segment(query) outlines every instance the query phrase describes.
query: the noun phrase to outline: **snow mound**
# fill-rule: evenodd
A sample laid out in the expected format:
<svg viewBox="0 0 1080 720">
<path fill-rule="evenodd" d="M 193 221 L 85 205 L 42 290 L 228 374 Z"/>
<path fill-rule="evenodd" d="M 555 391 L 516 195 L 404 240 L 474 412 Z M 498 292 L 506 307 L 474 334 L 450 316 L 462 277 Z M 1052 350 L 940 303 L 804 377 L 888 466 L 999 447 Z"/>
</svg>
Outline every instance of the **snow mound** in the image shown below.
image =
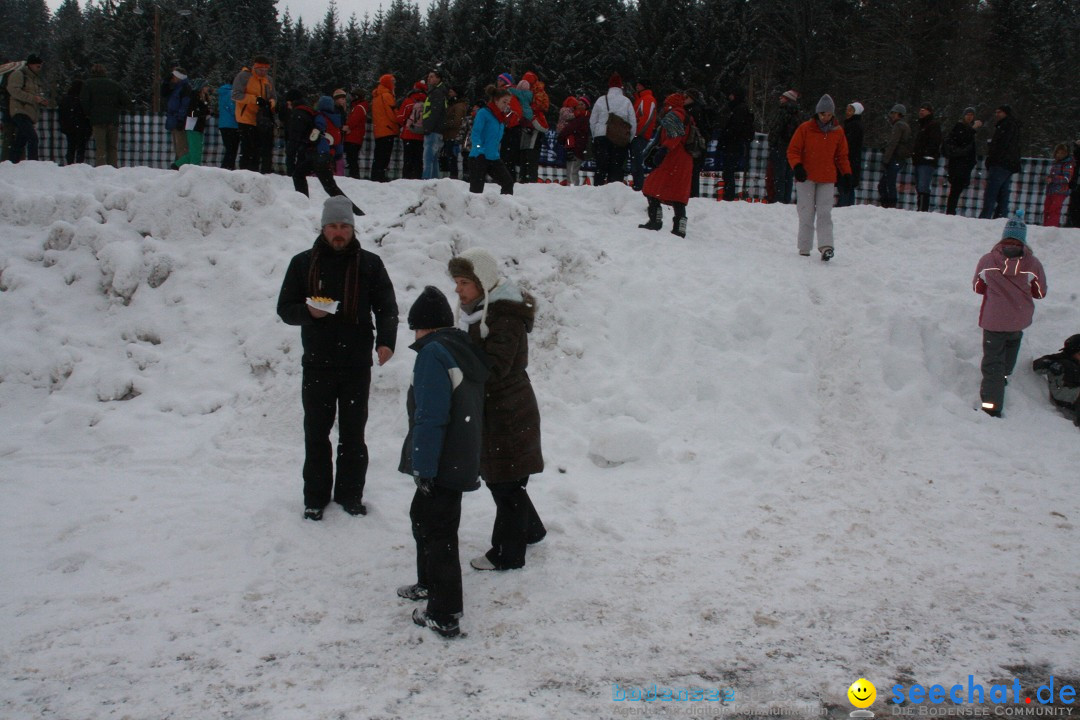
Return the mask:
<svg viewBox="0 0 1080 720">
<path fill-rule="evenodd" d="M 734 713 L 801 703 L 809 717 L 842 699 L 851 680 L 952 682 L 969 674 L 986 683 L 1026 666 L 1065 678 L 1080 671 L 1076 625 L 1076 429 L 1053 411 L 1029 362 L 1080 329 L 1080 231 L 1031 227 L 1028 238 L 1049 272 L 1050 297 L 1038 303 L 999 422 L 976 410 L 981 343 L 970 273 L 1001 232 L 1002 223 L 859 207 L 836 211 L 837 256 L 828 264 L 796 254 L 794 207 L 693 200 L 687 239 L 638 229 L 645 203 L 626 187 L 520 186 L 513 197 L 472 193 L 450 180 L 377 184 L 338 178 L 342 189 L 368 213 L 356 221 L 361 243 L 385 260 L 403 316 L 424 285 L 452 288 L 446 261 L 466 248 L 483 245 L 539 304 L 528 368 L 541 404 L 547 470 L 528 485 L 550 532 L 521 571 L 493 575 L 465 572 L 465 640 L 445 644 L 412 624 L 393 586 L 413 581 L 415 556 L 407 517 L 413 483 L 396 473 L 412 364 L 411 333 L 402 325 L 395 358 L 372 373 L 366 519 L 329 509 L 322 524 L 301 521 L 300 336 L 274 313 L 287 262 L 315 240 L 323 195 L 297 195 L 287 178 L 191 167 L 176 171 L 0 164 L 0 405 L 1 566 L 6 580 L 0 593 L 0 715 L 72 717 L 438 717 L 466 702 L 475 718 L 591 718 L 618 715 L 612 686 L 735 688 Z M 464 501 L 460 551 L 465 560 L 486 550 L 494 513 L 486 490 Z"/>
</svg>

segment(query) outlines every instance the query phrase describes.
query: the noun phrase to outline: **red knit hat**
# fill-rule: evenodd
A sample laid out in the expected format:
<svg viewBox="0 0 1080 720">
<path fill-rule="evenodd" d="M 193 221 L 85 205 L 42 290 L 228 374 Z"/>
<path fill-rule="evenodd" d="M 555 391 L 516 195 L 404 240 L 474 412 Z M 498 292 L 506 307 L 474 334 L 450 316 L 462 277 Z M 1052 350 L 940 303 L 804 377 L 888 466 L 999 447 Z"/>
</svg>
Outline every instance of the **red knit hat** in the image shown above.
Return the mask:
<svg viewBox="0 0 1080 720">
<path fill-rule="evenodd" d="M 419 91 L 426 92 L 427 88 L 426 82 L 422 81 L 417 81 L 413 86 L 413 90 Z"/>
<path fill-rule="evenodd" d="M 523 80 L 528 81 L 531 86 L 535 86 L 539 79 L 537 75 L 534 72 L 530 71 L 523 74 Z"/>
<path fill-rule="evenodd" d="M 686 97 L 681 93 L 672 93 L 665 98 L 664 103 L 665 106 L 676 107 L 681 109 L 684 108 Z"/>
<path fill-rule="evenodd" d="M 621 88 L 623 85 L 623 81 L 621 77 L 618 72 L 614 72 L 609 78 L 608 83 L 608 88 L 617 87 Z"/>
</svg>

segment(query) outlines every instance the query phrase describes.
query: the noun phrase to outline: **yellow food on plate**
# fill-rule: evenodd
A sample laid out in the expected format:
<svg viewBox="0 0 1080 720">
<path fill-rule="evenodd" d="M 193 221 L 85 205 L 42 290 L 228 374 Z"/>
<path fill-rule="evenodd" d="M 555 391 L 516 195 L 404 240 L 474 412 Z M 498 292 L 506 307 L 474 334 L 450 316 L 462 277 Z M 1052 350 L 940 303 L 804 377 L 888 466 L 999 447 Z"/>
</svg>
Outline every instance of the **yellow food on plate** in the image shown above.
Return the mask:
<svg viewBox="0 0 1080 720">
<path fill-rule="evenodd" d="M 318 296 L 314 296 L 308 299 L 315 303 L 328 304 L 334 302 L 332 298 Z"/>
</svg>

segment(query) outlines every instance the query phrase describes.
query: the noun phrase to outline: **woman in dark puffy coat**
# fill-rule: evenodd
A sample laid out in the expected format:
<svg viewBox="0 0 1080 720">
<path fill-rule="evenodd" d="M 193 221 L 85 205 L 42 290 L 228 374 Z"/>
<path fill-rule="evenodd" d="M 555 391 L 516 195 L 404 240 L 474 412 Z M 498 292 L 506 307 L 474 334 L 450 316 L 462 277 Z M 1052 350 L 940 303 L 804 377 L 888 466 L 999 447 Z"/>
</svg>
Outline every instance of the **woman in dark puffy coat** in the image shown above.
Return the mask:
<svg viewBox="0 0 1080 720">
<path fill-rule="evenodd" d="M 645 229 L 659 230 L 663 227 L 662 216 L 662 204 L 671 204 L 674 210 L 672 233 L 684 238 L 686 234 L 686 206 L 690 197 L 694 160 L 685 148 L 687 133 L 694 121 L 685 108 L 685 95 L 674 93 L 666 97 L 659 122 L 660 134 L 652 140 L 660 145 L 656 153 L 663 153 L 662 159 L 656 168 L 646 177 L 642 191 L 648 201 L 648 222 L 638 226 Z"/>
<path fill-rule="evenodd" d="M 484 424 L 480 472 L 496 503 L 496 515 L 492 536 L 492 548 L 469 563 L 477 570 L 505 570 L 523 567 L 525 561 L 526 546 L 540 541 L 547 534 L 526 490 L 529 476 L 543 471 L 539 409 L 528 374 L 528 333 L 532 330 L 535 317 L 535 300 L 508 279 L 500 277 L 498 264 L 486 250 L 473 248 L 450 260 L 449 269 L 459 299 L 458 324 L 483 349 L 489 360 L 490 374 L 485 387 Z"/>
</svg>

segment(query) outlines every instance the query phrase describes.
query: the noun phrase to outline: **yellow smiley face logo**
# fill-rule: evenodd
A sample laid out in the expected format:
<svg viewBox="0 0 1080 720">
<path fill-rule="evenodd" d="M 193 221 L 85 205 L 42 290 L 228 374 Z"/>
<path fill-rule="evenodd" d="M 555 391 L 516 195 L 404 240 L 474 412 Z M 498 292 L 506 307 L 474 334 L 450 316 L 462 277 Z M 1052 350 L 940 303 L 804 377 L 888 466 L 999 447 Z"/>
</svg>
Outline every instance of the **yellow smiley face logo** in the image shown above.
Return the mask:
<svg viewBox="0 0 1080 720">
<path fill-rule="evenodd" d="M 860 678 L 849 687 L 847 695 L 849 700 L 854 707 L 864 709 L 872 705 L 876 698 L 876 689 L 874 685 L 864 678 Z"/>
</svg>

